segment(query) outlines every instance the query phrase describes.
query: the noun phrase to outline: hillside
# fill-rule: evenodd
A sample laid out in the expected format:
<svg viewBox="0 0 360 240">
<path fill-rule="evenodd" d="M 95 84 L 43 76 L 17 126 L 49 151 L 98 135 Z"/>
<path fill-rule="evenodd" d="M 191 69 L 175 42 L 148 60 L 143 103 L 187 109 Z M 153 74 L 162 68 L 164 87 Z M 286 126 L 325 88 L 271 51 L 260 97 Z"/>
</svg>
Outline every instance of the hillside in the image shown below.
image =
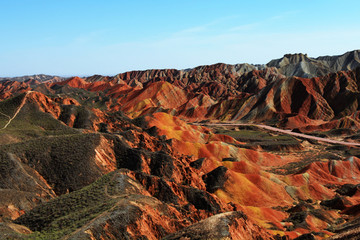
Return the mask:
<svg viewBox="0 0 360 240">
<path fill-rule="evenodd" d="M 359 231 L 360 177 L 360 118 L 359 114 L 360 84 L 359 51 L 352 51 L 339 56 L 311 58 L 303 54 L 288 55 L 264 65 L 239 64 L 235 65 L 217 64 L 184 70 L 169 69 L 125 72 L 111 77 L 97 75 L 85 78 L 73 77 L 60 81 L 7 79 L 0 82 L 0 239 L 271 239 L 275 240 L 298 239 L 355 239 Z"/>
<path fill-rule="evenodd" d="M 352 70 L 360 66 L 360 50 L 355 50 L 346 53 L 342 55 L 334 56 L 323 56 L 316 58 L 311 58 L 306 55 L 308 54 L 287 54 L 282 58 L 270 61 L 266 66 L 269 67 L 274 67 L 278 69 L 279 73 L 289 76 L 305 77 L 307 78 L 323 76 L 335 72 Z"/>
</svg>

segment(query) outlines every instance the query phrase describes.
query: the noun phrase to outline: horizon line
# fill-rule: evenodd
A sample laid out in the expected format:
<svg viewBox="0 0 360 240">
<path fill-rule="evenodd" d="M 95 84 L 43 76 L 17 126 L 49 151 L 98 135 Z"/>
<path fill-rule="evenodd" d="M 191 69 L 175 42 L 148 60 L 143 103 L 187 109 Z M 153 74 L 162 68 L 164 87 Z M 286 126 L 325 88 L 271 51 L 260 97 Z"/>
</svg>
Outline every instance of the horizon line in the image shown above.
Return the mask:
<svg viewBox="0 0 360 240">
<path fill-rule="evenodd" d="M 123 72 L 119 72 L 114 74 L 102 74 L 98 73 L 92 74 L 68 74 L 60 75 L 62 74 L 41 73 L 37 73 L 21 75 L 7 76 L 0 76 L 0 82 L 2 80 L 1 79 L 14 78 L 29 77 L 43 75 L 55 77 L 69 78 L 78 76 L 87 77 L 96 76 L 96 75 L 112 77 L 116 76 L 116 75 L 125 73 L 139 71 L 139 72 L 153 70 L 170 70 L 185 71 L 205 66 L 211 66 L 219 64 L 232 65 L 244 65 L 246 64 L 251 65 L 255 67 L 259 66 L 263 66 L 266 68 L 268 64 L 272 61 L 281 59 L 288 55 L 302 55 L 306 56 L 311 59 L 316 59 L 322 57 L 336 57 L 344 55 L 348 53 L 353 52 L 360 51 L 360 49 L 354 49 L 338 55 L 326 55 L 314 57 L 309 57 L 307 53 L 290 53 L 284 54 L 282 58 L 271 59 L 268 63 L 264 64 L 246 63 L 248 62 L 238 63 L 233 63 L 235 64 L 229 63 L 219 62 L 211 64 L 201 64 L 194 67 L 184 68 L 180 69 L 176 68 L 156 68 L 140 69 L 136 69 L 128 70 Z"/>
</svg>

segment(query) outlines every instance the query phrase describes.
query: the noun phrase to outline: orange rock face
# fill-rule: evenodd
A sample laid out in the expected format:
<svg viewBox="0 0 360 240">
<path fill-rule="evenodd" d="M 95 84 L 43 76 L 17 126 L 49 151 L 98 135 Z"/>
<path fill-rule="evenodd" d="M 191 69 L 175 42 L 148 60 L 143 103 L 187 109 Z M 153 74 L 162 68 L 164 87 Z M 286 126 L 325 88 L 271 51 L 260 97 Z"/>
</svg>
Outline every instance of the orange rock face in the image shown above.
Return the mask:
<svg viewBox="0 0 360 240">
<path fill-rule="evenodd" d="M 1 175 L 0 190 L 15 198 L 0 197 L 0 219 L 14 221 L 42 234 L 53 234 L 61 224 L 68 237 L 102 239 L 131 238 L 165 239 L 196 238 L 200 237 L 240 239 L 294 239 L 302 235 L 315 239 L 322 239 L 347 229 L 346 225 L 359 218 L 360 192 L 357 184 L 360 177 L 360 154 L 356 146 L 340 144 L 344 141 L 358 142 L 359 118 L 359 83 L 360 69 L 313 78 L 285 77 L 272 68 L 242 72 L 236 66 L 217 64 L 184 71 L 170 69 L 127 72 L 113 77 L 94 76 L 87 78 L 72 77 L 62 82 L 49 83 L 0 81 L 0 119 L 1 127 L 12 124 L 0 131 L 0 136 L 13 141 L 0 144 Z M 324 143 L 299 136 L 289 136 L 291 130 L 337 140 L 339 144 Z M 288 133 L 262 129 L 250 123 L 258 123 L 288 129 Z M 80 211 L 76 229 L 68 226 L 67 220 Z M 45 214 L 55 202 L 63 209 L 57 214 Z M 69 209 L 62 202 L 75 202 L 76 211 L 63 216 Z M 245 124 L 234 126 L 222 124 L 222 120 Z M 11 125 L 25 128 L 23 134 Z M 47 119 L 34 118 L 46 113 Z M 208 121 L 219 124 L 205 126 Z M 91 197 L 85 194 L 92 188 Z M 103 197 L 104 204 L 98 204 Z M 93 214 L 87 213 L 92 208 Z"/>
<path fill-rule="evenodd" d="M 49 86 L 54 89 L 58 86 L 68 86 L 74 88 L 80 88 L 94 92 L 102 92 L 109 97 L 107 104 L 108 109 L 115 111 L 120 110 L 126 112 L 130 117 L 135 117 L 153 113 L 157 111 L 165 111 L 178 116 L 182 116 L 190 120 L 219 119 L 262 122 L 277 121 L 279 126 L 286 128 L 297 129 L 304 132 L 318 130 L 322 131 L 337 127 L 347 126 L 356 128 L 360 126 L 357 113 L 358 103 L 357 91 L 358 70 L 336 73 L 310 79 L 294 77 L 286 78 L 270 68 L 263 70 L 255 70 L 246 74 L 240 75 L 222 64 L 196 69 L 186 73 L 174 70 L 159 70 L 139 72 L 130 72 L 118 75 L 112 78 L 96 76 L 85 79 L 75 77 L 59 83 L 54 83 Z M 3 84 L 3 92 L 20 88 L 20 86 L 8 86 Z M 133 80 L 139 82 L 142 86 L 130 84 Z M 29 85 L 22 83 L 22 89 L 29 89 Z M 8 94 L 3 93 L 1 98 L 8 98 Z"/>
</svg>

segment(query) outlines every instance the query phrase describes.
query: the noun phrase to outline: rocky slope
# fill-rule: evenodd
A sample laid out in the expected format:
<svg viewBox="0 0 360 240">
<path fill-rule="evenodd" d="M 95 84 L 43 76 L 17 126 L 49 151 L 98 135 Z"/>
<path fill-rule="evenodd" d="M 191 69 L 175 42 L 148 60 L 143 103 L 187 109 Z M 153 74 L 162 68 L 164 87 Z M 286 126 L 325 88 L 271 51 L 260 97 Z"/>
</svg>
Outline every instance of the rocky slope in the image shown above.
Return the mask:
<svg viewBox="0 0 360 240">
<path fill-rule="evenodd" d="M 334 56 L 324 56 L 316 58 L 311 58 L 304 54 L 287 54 L 282 58 L 270 61 L 265 67 L 274 67 L 282 74 L 286 76 L 291 76 L 304 77 L 308 78 L 322 76 L 340 71 L 345 71 L 352 70 L 360 66 L 360 50 L 355 50 L 346 53 L 342 55 Z"/>
<path fill-rule="evenodd" d="M 239 77 L 218 74 L 224 78 L 210 77 L 199 84 L 186 81 L 180 82 L 172 78 L 174 71 L 168 71 L 169 77 L 161 79 L 148 77 L 146 81 L 141 78 L 136 79 L 141 85 L 131 86 L 125 82 L 129 79 L 115 81 L 109 78 L 93 81 L 95 78 L 85 79 L 75 77 L 59 83 L 41 84 L 32 88 L 29 84 L 13 82 L 4 82 L 0 95 L 3 99 L 11 96 L 12 92 L 23 92 L 32 89 L 54 97 L 59 96 L 73 98 L 80 104 L 90 106 L 95 103 L 102 110 L 106 109 L 112 112 L 121 110 L 131 117 L 137 117 L 163 110 L 176 116 L 182 116 L 188 119 L 200 121 L 205 119 L 242 121 L 243 122 L 261 122 L 289 129 L 296 129 L 303 132 L 318 130 L 329 130 L 336 127 L 344 127 L 357 129 L 360 125 L 358 113 L 359 107 L 359 68 L 351 71 L 342 71 L 321 77 L 313 78 L 285 77 L 270 69 L 252 71 Z M 69 115 L 73 110 L 82 108 L 68 106 L 62 116 L 63 121 L 69 121 L 74 118 Z M 223 72 L 223 65 L 219 65 L 209 72 Z"/>
<path fill-rule="evenodd" d="M 281 75 L 278 69 L 259 66 L 215 64 L 182 71 L 174 70 L 156 70 L 128 72 L 111 77 L 97 76 L 86 78 L 72 77 L 61 82 L 11 81 L 0 81 L 0 204 L 0 239 L 285 239 L 348 239 L 358 234 L 360 194 L 358 183 L 360 175 L 360 152 L 359 147 L 313 141 L 256 127 L 253 123 L 260 123 L 341 141 L 359 142 L 359 87 L 360 68 L 332 73 L 320 77 L 308 78 Z M 311 59 L 301 54 L 275 63 L 281 68 L 290 64 L 307 61 L 316 66 L 316 71 L 322 71 L 315 61 L 328 61 L 328 67 L 351 68 L 357 65 L 343 59 L 357 59 L 354 54 L 347 58 Z M 230 120 L 244 125 L 225 125 Z M 331 66 L 330 61 L 340 62 Z"/>
</svg>

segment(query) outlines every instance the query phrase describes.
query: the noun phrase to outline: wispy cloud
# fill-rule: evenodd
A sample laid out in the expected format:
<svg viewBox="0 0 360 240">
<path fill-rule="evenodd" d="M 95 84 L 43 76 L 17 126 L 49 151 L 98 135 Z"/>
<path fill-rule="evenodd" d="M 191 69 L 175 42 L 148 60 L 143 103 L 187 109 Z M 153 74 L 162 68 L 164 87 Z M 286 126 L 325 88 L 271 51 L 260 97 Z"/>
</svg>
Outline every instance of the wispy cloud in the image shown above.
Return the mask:
<svg viewBox="0 0 360 240">
<path fill-rule="evenodd" d="M 249 23 L 251 24 L 238 25 L 240 26 L 233 27 L 228 30 L 231 32 L 235 32 L 239 31 L 252 30 L 259 26 L 261 24 L 259 23 Z"/>
<path fill-rule="evenodd" d="M 185 29 L 179 31 L 174 33 L 173 35 L 184 35 L 189 34 L 200 33 L 206 31 L 209 25 L 204 25 L 202 26 L 198 26 Z"/>
<path fill-rule="evenodd" d="M 71 41 L 74 44 L 85 44 L 100 40 L 104 38 L 104 36 L 108 35 L 111 31 L 108 29 L 100 29 L 102 30 L 97 30 L 89 32 L 85 34 L 80 34 L 72 38 Z"/>
<path fill-rule="evenodd" d="M 295 17 L 294 16 L 299 14 L 300 13 L 302 12 L 298 10 L 295 11 L 290 11 L 282 12 L 281 14 L 273 16 L 274 17 L 269 18 L 269 20 L 280 20 L 291 17 Z"/>
<path fill-rule="evenodd" d="M 269 17 L 255 22 L 243 24 L 227 29 L 231 32 L 239 32 L 253 30 L 259 29 L 265 26 L 273 25 L 279 22 L 279 21 L 283 21 L 294 16 L 300 12 L 298 11 L 288 11 L 280 14 Z"/>
<path fill-rule="evenodd" d="M 194 34 L 199 34 L 203 33 L 208 32 L 214 29 L 217 29 L 218 26 L 234 20 L 238 18 L 240 16 L 237 16 L 233 15 L 235 16 L 230 16 L 219 18 L 217 18 L 207 23 L 201 25 L 193 26 L 189 28 L 183 29 L 177 31 L 172 34 L 174 36 L 182 36 Z"/>
</svg>

